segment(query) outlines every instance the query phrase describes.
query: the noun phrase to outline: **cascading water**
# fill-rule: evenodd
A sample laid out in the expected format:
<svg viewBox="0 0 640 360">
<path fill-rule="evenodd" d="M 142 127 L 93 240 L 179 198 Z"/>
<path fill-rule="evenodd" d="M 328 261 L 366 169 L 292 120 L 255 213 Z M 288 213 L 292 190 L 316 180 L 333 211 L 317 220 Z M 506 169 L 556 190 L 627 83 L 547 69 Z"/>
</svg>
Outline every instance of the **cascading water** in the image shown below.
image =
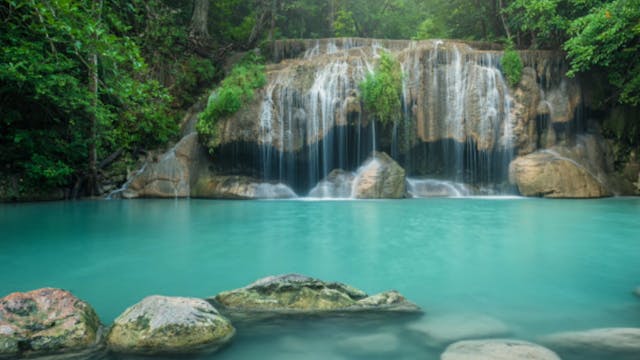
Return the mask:
<svg viewBox="0 0 640 360">
<path fill-rule="evenodd" d="M 436 179 L 449 184 L 468 184 L 465 189 L 492 189 L 501 192 L 508 180 L 508 166 L 514 155 L 516 122 L 512 96 L 501 70 L 501 52 L 475 50 L 465 43 L 438 40 L 428 41 L 393 41 L 349 38 L 276 43 L 273 58 L 281 62 L 270 67 L 268 86 L 264 89 L 260 105 L 258 130 L 259 158 L 251 161 L 258 162 L 259 175 L 265 181 L 289 184 L 298 193 L 319 196 L 330 191 L 320 182 L 338 168 L 352 174 L 374 150 L 387 152 L 404 168 L 413 181 Z M 359 84 L 373 70 L 381 51 L 391 52 L 400 63 L 402 71 L 402 116 L 399 122 L 389 125 L 372 122 L 361 102 Z M 455 194 L 467 194 L 467 190 Z"/>
</svg>

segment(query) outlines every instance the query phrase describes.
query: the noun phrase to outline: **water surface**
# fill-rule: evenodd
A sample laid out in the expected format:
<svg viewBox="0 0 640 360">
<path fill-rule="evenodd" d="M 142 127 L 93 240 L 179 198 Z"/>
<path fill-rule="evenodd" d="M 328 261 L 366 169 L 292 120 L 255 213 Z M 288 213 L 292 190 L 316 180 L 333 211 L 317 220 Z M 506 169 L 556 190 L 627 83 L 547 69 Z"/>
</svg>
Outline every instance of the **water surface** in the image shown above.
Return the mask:
<svg viewBox="0 0 640 360">
<path fill-rule="evenodd" d="M 640 283 L 640 199 L 575 200 L 499 199 L 468 198 L 388 201 L 222 201 L 188 200 L 95 201 L 34 204 L 0 205 L 0 295 L 49 286 L 67 289 L 93 305 L 107 325 L 127 307 L 152 294 L 204 297 L 242 286 L 267 275 L 295 272 L 350 284 L 371 294 L 394 288 L 424 308 L 426 317 L 465 313 L 486 314 L 508 323 L 514 337 L 532 340 L 550 332 L 616 326 L 640 326 L 640 303 L 630 291 Z M 339 342 L 354 336 L 384 334 L 397 336 L 398 346 L 388 345 L 379 355 L 385 358 L 436 358 L 442 349 L 428 347 L 422 338 L 408 331 L 405 320 L 367 322 L 339 320 L 309 320 L 261 329 L 241 329 L 232 346 L 213 356 L 217 359 L 280 359 L 284 358 L 365 359 L 374 356 L 365 349 L 349 348 Z"/>
</svg>

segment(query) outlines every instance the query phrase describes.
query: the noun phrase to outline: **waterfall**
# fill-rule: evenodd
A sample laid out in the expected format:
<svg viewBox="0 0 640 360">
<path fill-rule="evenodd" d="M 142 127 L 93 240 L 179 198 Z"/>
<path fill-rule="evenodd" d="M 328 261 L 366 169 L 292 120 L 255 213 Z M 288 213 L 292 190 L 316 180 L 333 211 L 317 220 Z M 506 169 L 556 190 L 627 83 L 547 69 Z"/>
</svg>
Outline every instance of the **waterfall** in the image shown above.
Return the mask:
<svg viewBox="0 0 640 360">
<path fill-rule="evenodd" d="M 347 38 L 343 39 L 295 40 L 276 43 L 274 58 L 281 62 L 270 67 L 268 84 L 263 90 L 259 110 L 257 167 L 264 181 L 283 183 L 291 186 L 297 193 L 307 193 L 315 187 L 315 195 L 327 192 L 321 181 L 337 168 L 352 174 L 374 150 L 387 152 L 403 166 L 410 177 L 427 178 L 482 187 L 500 187 L 507 181 L 508 165 L 513 157 L 515 145 L 513 99 L 501 70 L 501 52 L 475 50 L 465 43 L 439 40 L 411 41 Z M 372 72 L 382 51 L 390 52 L 399 60 L 402 72 L 402 119 L 396 124 L 376 124 L 362 107 L 359 85 L 368 73 Z M 256 142 L 251 137 L 245 142 Z"/>
</svg>

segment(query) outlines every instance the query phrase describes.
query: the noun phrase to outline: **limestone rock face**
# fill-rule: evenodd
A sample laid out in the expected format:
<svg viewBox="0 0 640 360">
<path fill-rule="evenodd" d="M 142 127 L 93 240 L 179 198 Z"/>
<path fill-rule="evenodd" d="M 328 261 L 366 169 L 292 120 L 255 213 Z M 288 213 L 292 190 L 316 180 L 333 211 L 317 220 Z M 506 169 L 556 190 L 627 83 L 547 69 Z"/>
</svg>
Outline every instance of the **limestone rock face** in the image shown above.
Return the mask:
<svg viewBox="0 0 640 360">
<path fill-rule="evenodd" d="M 207 176 L 200 176 L 191 192 L 191 197 L 204 198 L 231 199 L 284 199 L 298 197 L 292 189 L 283 184 L 262 183 L 249 177 L 241 176 L 206 175 Z"/>
<path fill-rule="evenodd" d="M 354 180 L 354 194 L 356 198 L 365 199 L 373 199 L 392 198 L 390 199 L 404 198 L 406 194 L 405 170 L 396 163 L 387 153 L 375 152 L 373 157 L 369 158 L 362 167 L 358 170 L 356 178 Z"/>
<path fill-rule="evenodd" d="M 584 331 L 568 332 L 553 334 L 543 338 L 543 343 L 556 351 L 563 356 L 582 358 L 595 358 L 625 360 L 637 359 L 640 355 L 640 328 L 603 328 Z"/>
<path fill-rule="evenodd" d="M 428 346 L 439 348 L 446 346 L 457 341 L 472 339 L 498 338 L 510 335 L 510 329 L 506 324 L 499 320 L 486 315 L 478 314 L 458 314 L 454 315 L 447 315 L 432 317 L 428 316 L 422 320 L 413 323 L 408 325 L 408 329 L 422 337 Z"/>
<path fill-rule="evenodd" d="M 191 133 L 178 142 L 175 147 L 160 156 L 157 160 L 148 163 L 134 176 L 129 185 L 122 195 L 124 198 L 134 198 L 143 197 L 162 198 L 189 197 L 192 178 L 196 177 L 197 162 L 202 156 L 204 151 L 198 142 L 198 135 L 195 133 Z"/>
<path fill-rule="evenodd" d="M 314 314 L 325 314 L 345 312 L 399 312 L 420 313 L 420 308 L 407 300 L 395 290 L 371 296 L 356 288 L 340 283 L 324 281 L 296 274 L 273 276 L 261 279 L 243 288 L 221 293 L 207 300 L 218 306 L 224 314 L 228 313 L 230 317 L 239 316 L 249 313 L 257 313 L 277 315 Z"/>
<path fill-rule="evenodd" d="M 229 342 L 235 333 L 235 329 L 227 319 L 220 315 L 216 309 L 204 300 L 192 298 L 155 296 L 150 296 L 128 309 L 115 320 L 112 328 L 107 338 L 108 347 L 112 350 L 118 352 L 140 354 L 152 354 L 165 353 L 172 354 L 188 353 L 206 350 L 213 351 Z"/>
<path fill-rule="evenodd" d="M 449 346 L 441 356 L 441 360 L 560 360 L 560 357 L 552 351 L 541 346 L 529 342 L 514 340 L 470 340 L 455 343 Z"/>
<path fill-rule="evenodd" d="M 94 310 L 90 305 L 64 290 L 51 288 L 45 288 L 24 293 L 14 293 L 0 299 L 0 357 L 37 356 L 86 352 L 96 348 L 100 339 L 101 326 L 99 318 Z"/>
<path fill-rule="evenodd" d="M 517 185 L 519 192 L 525 196 L 536 196 L 550 198 L 596 198 L 610 196 L 608 191 L 587 169 L 576 162 L 553 151 L 541 151 L 517 158 L 510 164 L 509 173 L 510 182 Z"/>
</svg>

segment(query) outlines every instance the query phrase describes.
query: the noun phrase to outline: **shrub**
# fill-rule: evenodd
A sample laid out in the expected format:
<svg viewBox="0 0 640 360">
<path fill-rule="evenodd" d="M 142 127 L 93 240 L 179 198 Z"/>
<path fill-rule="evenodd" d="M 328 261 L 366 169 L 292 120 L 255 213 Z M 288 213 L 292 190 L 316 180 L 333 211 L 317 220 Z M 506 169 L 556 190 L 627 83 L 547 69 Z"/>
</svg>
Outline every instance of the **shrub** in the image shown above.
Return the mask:
<svg viewBox="0 0 640 360">
<path fill-rule="evenodd" d="M 514 48 L 513 44 L 509 42 L 504 52 L 501 62 L 502 68 L 507 80 L 511 86 L 516 86 L 520 81 L 522 76 L 523 64 L 521 59 L 518 53 Z"/>
<path fill-rule="evenodd" d="M 387 53 L 383 53 L 374 73 L 368 75 L 364 81 L 360 84 L 360 87 L 365 108 L 377 119 L 383 123 L 398 121 L 401 117 L 401 111 L 402 75 L 399 62 Z"/>
<path fill-rule="evenodd" d="M 199 116 L 197 124 L 197 131 L 204 140 L 211 154 L 217 143 L 215 128 L 218 120 L 231 115 L 238 111 L 245 104 L 253 99 L 254 91 L 266 84 L 266 77 L 261 57 L 250 55 L 237 64 L 219 86 L 210 96 L 206 108 Z"/>
</svg>

